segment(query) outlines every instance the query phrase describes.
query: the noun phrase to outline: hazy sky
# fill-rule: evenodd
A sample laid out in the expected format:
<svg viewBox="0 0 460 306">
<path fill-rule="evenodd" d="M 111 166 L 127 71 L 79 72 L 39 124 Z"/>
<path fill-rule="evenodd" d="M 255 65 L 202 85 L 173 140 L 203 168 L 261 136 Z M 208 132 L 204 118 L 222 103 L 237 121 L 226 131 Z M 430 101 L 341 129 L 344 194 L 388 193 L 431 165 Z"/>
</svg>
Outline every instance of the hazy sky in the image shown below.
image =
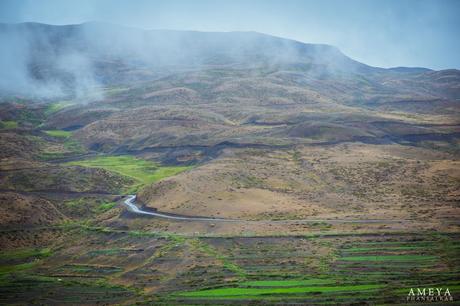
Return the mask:
<svg viewBox="0 0 460 306">
<path fill-rule="evenodd" d="M 89 21 L 102 21 L 149 29 L 167 29 L 211 31 L 256 31 L 294 39 L 305 42 L 330 44 L 336 46 L 352 58 L 371 65 L 383 67 L 406 66 L 421 66 L 435 69 L 460 68 L 460 0 L 323 0 L 319 1 L 279 0 L 255 0 L 251 1 L 227 0 L 169 0 L 165 1 L 129 0 L 0 0 L 0 22 L 12 23 L 30 21 L 54 24 L 71 24 Z"/>
</svg>

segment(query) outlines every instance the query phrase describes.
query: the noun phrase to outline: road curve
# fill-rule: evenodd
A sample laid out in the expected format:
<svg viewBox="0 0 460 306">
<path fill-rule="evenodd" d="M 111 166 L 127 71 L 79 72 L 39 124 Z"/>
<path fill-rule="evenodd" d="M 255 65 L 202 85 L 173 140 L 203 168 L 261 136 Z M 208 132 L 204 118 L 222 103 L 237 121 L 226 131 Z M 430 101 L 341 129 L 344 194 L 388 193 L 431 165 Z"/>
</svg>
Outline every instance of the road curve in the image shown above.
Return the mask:
<svg viewBox="0 0 460 306">
<path fill-rule="evenodd" d="M 152 212 L 143 210 L 137 207 L 135 203 L 136 195 L 128 195 L 126 199 L 125 198 L 124 203 L 128 208 L 128 209 L 134 213 L 145 215 L 149 215 L 167 219 L 175 220 L 190 221 L 218 221 L 223 222 L 221 221 L 233 222 L 240 221 L 242 220 L 226 219 L 220 218 L 216 218 L 208 217 L 210 218 L 203 217 L 179 216 L 163 213 Z"/>
<path fill-rule="evenodd" d="M 324 222 L 333 224 L 350 223 L 369 223 L 386 224 L 399 223 L 404 222 L 409 220 L 387 219 L 310 219 L 288 220 L 262 220 L 258 221 L 235 219 L 216 218 L 210 217 L 204 217 L 182 216 L 165 213 L 155 212 L 142 210 L 135 205 L 136 195 L 128 195 L 124 202 L 124 203 L 131 212 L 138 214 L 144 215 L 148 215 L 172 220 L 189 221 L 205 221 L 210 222 L 214 221 L 221 222 L 234 222 L 257 223 L 273 223 L 271 224 L 281 223 L 285 224 L 292 223 L 307 223 Z"/>
</svg>

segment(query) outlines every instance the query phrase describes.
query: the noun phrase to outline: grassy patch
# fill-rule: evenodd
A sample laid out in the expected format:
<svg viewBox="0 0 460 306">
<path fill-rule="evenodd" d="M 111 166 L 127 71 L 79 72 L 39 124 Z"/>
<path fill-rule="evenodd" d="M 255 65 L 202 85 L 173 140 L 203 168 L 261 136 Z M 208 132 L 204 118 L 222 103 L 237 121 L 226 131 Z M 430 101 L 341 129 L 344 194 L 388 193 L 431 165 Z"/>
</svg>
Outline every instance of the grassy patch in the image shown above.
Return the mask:
<svg viewBox="0 0 460 306">
<path fill-rule="evenodd" d="M 327 293 L 332 292 L 355 291 L 360 291 L 377 289 L 383 287 L 382 285 L 346 285 L 344 286 L 324 286 L 302 287 L 276 288 L 222 288 L 178 293 L 179 296 L 192 297 L 208 297 L 231 296 L 257 296 L 264 295 L 287 294 L 310 293 Z"/>
<path fill-rule="evenodd" d="M 370 256 L 356 256 L 344 257 L 340 258 L 340 260 L 345 261 L 400 261 L 398 262 L 405 261 L 403 262 L 410 261 L 408 262 L 417 261 L 425 261 L 436 260 L 438 256 L 424 255 L 386 255 L 372 256 L 368 255 Z"/>
<path fill-rule="evenodd" d="M 107 203 L 103 203 L 95 209 L 95 212 L 99 213 L 103 213 L 110 210 L 111 209 L 117 205 L 117 203 L 113 202 L 109 202 Z"/>
<path fill-rule="evenodd" d="M 49 104 L 45 110 L 45 115 L 47 116 L 52 114 L 66 107 L 73 105 L 75 103 L 73 103 L 69 101 L 61 101 L 55 103 Z"/>
<path fill-rule="evenodd" d="M 93 214 L 100 214 L 110 210 L 111 209 L 118 205 L 114 202 L 109 201 L 105 199 L 100 199 L 88 197 L 82 197 L 80 198 L 74 199 L 66 201 L 64 203 L 66 211 L 73 216 L 78 217 L 90 216 Z"/>
<path fill-rule="evenodd" d="M 426 250 L 426 247 L 420 246 L 382 246 L 384 247 L 368 248 L 364 247 L 352 248 L 344 249 L 344 251 L 351 253 L 372 252 L 377 252 L 401 251 L 422 250 Z"/>
<path fill-rule="evenodd" d="M 47 257 L 51 255 L 51 250 L 48 248 L 39 249 L 29 248 L 22 248 L 24 249 L 19 249 L 8 251 L 0 252 L 0 261 L 16 259 L 15 260 L 30 258 L 32 257 L 39 258 Z"/>
<path fill-rule="evenodd" d="M 240 283 L 240 286 L 255 287 L 293 287 L 306 286 L 317 285 L 332 284 L 336 282 L 335 280 L 331 279 L 309 279 L 305 280 L 269 280 L 253 281 L 249 281 Z"/>
<path fill-rule="evenodd" d="M 0 252 L 0 277 L 5 278 L 11 273 L 15 273 L 30 269 L 37 265 L 40 261 L 40 259 L 50 256 L 52 253 L 51 249 L 47 248 L 21 248 L 12 250 Z"/>
<path fill-rule="evenodd" d="M 425 247 L 429 244 L 435 243 L 438 241 L 434 241 L 430 240 L 428 241 L 384 241 L 374 242 L 376 241 L 368 242 L 361 242 L 355 243 L 350 247 L 354 248 L 367 247 L 365 248 L 376 247 L 404 247 L 409 246 L 413 247 L 414 246 Z"/>
<path fill-rule="evenodd" d="M 15 272 L 26 270 L 31 268 L 35 266 L 37 262 L 38 261 L 34 261 L 30 262 L 13 265 L 4 265 L 0 266 L 0 275 Z"/>
<path fill-rule="evenodd" d="M 43 131 L 50 136 L 54 137 L 63 138 L 68 138 L 72 136 L 72 132 L 68 131 L 60 130 L 45 130 L 47 131 Z"/>
<path fill-rule="evenodd" d="M 76 165 L 88 167 L 102 168 L 111 171 L 116 172 L 120 174 L 134 179 L 140 183 L 135 186 L 136 188 L 153 183 L 167 177 L 172 176 L 190 168 L 187 166 L 177 166 L 163 167 L 152 162 L 125 155 L 126 156 L 103 156 L 85 160 L 70 162 L 69 165 Z"/>
<path fill-rule="evenodd" d="M 18 122 L 14 121 L 0 121 L 0 128 L 5 129 L 13 129 L 18 127 Z"/>
</svg>

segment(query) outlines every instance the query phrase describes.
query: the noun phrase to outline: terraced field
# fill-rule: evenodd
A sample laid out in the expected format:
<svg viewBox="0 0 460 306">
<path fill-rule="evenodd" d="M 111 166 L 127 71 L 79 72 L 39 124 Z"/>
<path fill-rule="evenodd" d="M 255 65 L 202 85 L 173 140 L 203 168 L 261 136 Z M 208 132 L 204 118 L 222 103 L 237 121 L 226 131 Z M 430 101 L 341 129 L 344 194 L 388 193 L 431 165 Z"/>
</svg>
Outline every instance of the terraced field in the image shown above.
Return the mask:
<svg viewBox="0 0 460 306">
<path fill-rule="evenodd" d="M 103 280 L 93 281 L 78 280 L 67 278 L 50 277 L 42 275 L 38 273 L 31 273 L 30 271 L 40 266 L 46 257 L 52 256 L 53 252 L 49 249 L 43 249 L 26 248 L 13 251 L 0 253 L 0 304 L 13 304 L 11 303 L 28 304 L 77 304 L 112 303 L 118 303 L 133 295 L 133 293 L 125 288 L 113 285 L 108 283 Z M 86 267 L 78 267 L 83 270 Z"/>
<path fill-rule="evenodd" d="M 458 275 L 459 244 L 452 241 L 454 237 L 441 235 L 429 240 L 421 237 L 395 235 L 387 237 L 331 237 L 305 239 L 301 238 L 254 238 L 206 239 L 207 242 L 229 255 L 224 258 L 245 271 L 244 277 L 230 283 L 223 283 L 209 288 L 176 292 L 169 297 L 176 302 L 202 304 L 207 303 L 212 304 L 217 299 L 223 302 L 229 300 L 235 303 L 253 300 L 294 302 L 311 304 L 344 303 L 403 303 L 410 287 L 447 287 L 454 292 L 460 288 Z M 323 253 L 320 258 L 313 256 Z"/>
<path fill-rule="evenodd" d="M 455 301 L 460 289 L 460 283 L 458 267 L 460 259 L 458 234 L 446 233 L 404 233 L 330 234 L 286 236 L 250 236 L 230 237 L 190 235 L 174 235 L 166 233 L 123 230 L 74 224 L 58 228 L 64 238 L 48 249 L 26 249 L 12 253 L 1 253 L 1 295 L 4 301 L 54 302 L 61 304 L 78 302 L 84 304 L 101 303 L 185 305 L 204 305 L 254 303 L 348 304 L 386 304 L 405 303 L 410 288 L 424 287 L 449 288 Z M 79 245 L 72 244 L 71 240 L 82 241 Z"/>
</svg>

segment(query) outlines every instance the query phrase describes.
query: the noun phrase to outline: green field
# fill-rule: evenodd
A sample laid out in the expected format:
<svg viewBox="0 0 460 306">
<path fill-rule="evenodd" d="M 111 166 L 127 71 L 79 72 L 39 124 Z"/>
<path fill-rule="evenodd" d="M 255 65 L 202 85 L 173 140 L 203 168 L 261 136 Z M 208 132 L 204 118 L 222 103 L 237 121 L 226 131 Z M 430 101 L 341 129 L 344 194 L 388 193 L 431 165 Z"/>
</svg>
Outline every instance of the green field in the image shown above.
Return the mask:
<svg viewBox="0 0 460 306">
<path fill-rule="evenodd" d="M 61 101 L 55 103 L 49 104 L 45 110 L 45 115 L 50 115 L 66 107 L 73 105 L 74 103 L 70 101 Z"/>
<path fill-rule="evenodd" d="M 449 270 L 449 266 L 455 265 L 459 255 L 456 243 L 445 243 L 447 236 L 436 241 L 431 234 L 426 241 L 412 241 L 403 236 L 397 237 L 398 241 L 390 241 L 386 239 L 373 239 L 348 237 L 345 235 L 337 240 L 318 237 L 310 237 L 306 240 L 286 237 L 272 238 L 228 238 L 224 241 L 217 239 L 205 239 L 214 251 L 214 255 L 244 272 L 236 274 L 239 278 L 231 282 L 209 282 L 194 289 L 175 292 L 170 295 L 170 301 L 193 304 L 232 301 L 244 304 L 257 299 L 262 303 L 289 301 L 293 303 L 320 304 L 341 304 L 366 303 L 375 304 L 393 302 L 404 302 L 408 289 L 422 282 L 431 286 L 448 286 L 454 290 L 458 284 L 457 272 Z M 329 254 L 318 257 L 313 251 L 318 246 L 330 248 Z M 199 282 L 201 270 L 186 276 Z M 207 266 L 205 279 L 214 278 L 209 273 L 212 268 Z M 230 270 L 222 274 L 222 279 L 231 277 Z"/>
<path fill-rule="evenodd" d="M 102 213 L 107 211 L 111 209 L 117 205 L 117 203 L 115 202 L 110 202 L 106 203 L 103 203 L 95 209 L 97 213 Z"/>
<path fill-rule="evenodd" d="M 308 279 L 306 280 L 282 280 L 260 281 L 252 281 L 242 282 L 239 286 L 258 287 L 291 287 L 304 286 L 317 285 L 332 284 L 336 282 L 331 279 Z"/>
<path fill-rule="evenodd" d="M 13 129 L 18 127 L 18 122 L 14 121 L 0 121 L 0 128 L 7 129 Z"/>
<path fill-rule="evenodd" d="M 101 168 L 118 173 L 125 176 L 132 178 L 139 182 L 134 188 L 136 189 L 146 185 L 151 184 L 164 178 L 175 175 L 192 167 L 188 166 L 161 166 L 153 162 L 136 158 L 128 155 L 123 156 L 102 156 L 84 160 L 69 162 L 68 165 L 77 165 L 86 167 Z"/>
<path fill-rule="evenodd" d="M 75 199 L 64 201 L 64 206 L 67 213 L 72 216 L 85 217 L 89 217 L 95 214 L 100 214 L 110 210 L 116 206 L 116 202 L 110 201 L 111 200 L 100 199 L 88 197 L 81 197 Z"/>
<path fill-rule="evenodd" d="M 149 231 L 133 231 L 74 224 L 63 229 L 70 239 L 61 242 L 72 246 L 71 253 L 62 245 L 53 249 L 22 249 L 12 252 L 0 252 L 0 294 L 12 301 L 24 302 L 28 298 L 38 298 L 44 305 L 48 301 L 57 301 L 61 303 L 83 303 L 87 297 L 91 302 L 136 304 L 136 302 L 158 305 L 213 305 L 297 303 L 302 305 L 353 304 L 404 304 L 409 289 L 419 286 L 449 288 L 455 299 L 460 283 L 458 267 L 458 235 L 446 234 L 427 234 L 426 241 L 414 240 L 424 238 L 419 234 L 403 235 L 350 235 L 313 237 L 299 236 L 249 236 L 192 236 L 175 235 Z M 160 286 L 165 289 L 160 293 L 151 295 L 148 290 Z M 349 249 L 360 248 L 358 256 L 349 257 Z M 184 253 L 190 262 L 183 266 Z M 407 254 L 414 251 L 413 246 L 417 246 L 417 254 Z M 170 269 L 177 264 L 181 269 Z M 132 291 L 128 288 L 146 288 Z M 79 245 L 72 244 L 74 240 L 79 241 Z M 388 255 L 388 248 L 394 253 Z M 318 257 L 320 248 L 323 253 Z"/>
<path fill-rule="evenodd" d="M 33 268 L 39 261 L 41 259 L 51 256 L 52 252 L 49 248 L 23 248 L 4 252 L 0 252 L 0 277 L 4 278 L 11 273 L 16 273 Z"/>
<path fill-rule="evenodd" d="M 341 292 L 354 291 L 361 291 L 377 289 L 383 287 L 382 285 L 352 285 L 350 286 L 322 286 L 300 287 L 274 288 L 267 289 L 261 288 L 228 288 L 204 290 L 179 293 L 178 296 L 195 297 L 211 297 L 215 296 L 218 297 L 241 296 L 255 296 L 271 294 L 275 295 L 278 294 L 282 294 L 315 293 Z"/>
<path fill-rule="evenodd" d="M 0 252 L 0 260 L 4 261 L 7 260 L 33 258 L 31 257 L 38 258 L 47 257 L 51 255 L 51 250 L 48 248 L 39 249 L 31 248 L 25 248 L 21 249 L 18 249 L 5 252 Z"/>
<path fill-rule="evenodd" d="M 346 249 L 346 252 L 353 253 L 372 252 L 370 251 L 376 252 L 374 251 L 385 252 L 406 251 L 413 251 L 422 250 L 426 249 L 422 246 L 387 246 L 383 245 L 376 248 L 362 247 L 357 247 Z"/>
<path fill-rule="evenodd" d="M 63 138 L 68 138 L 72 136 L 72 132 L 68 131 L 60 130 L 45 130 L 47 131 L 43 131 L 50 136 L 54 137 Z"/>
<path fill-rule="evenodd" d="M 14 272 L 16 272 L 29 269 L 35 266 L 36 262 L 27 262 L 29 263 L 25 263 L 13 265 L 0 266 L 0 276 L 4 274 L 8 274 Z"/>
<path fill-rule="evenodd" d="M 375 261 L 381 262 L 389 261 L 406 262 L 406 261 L 410 262 L 415 261 L 427 261 L 436 259 L 436 256 L 422 255 L 381 255 L 379 256 L 358 256 L 342 257 L 341 260 L 346 261 L 360 262 Z"/>
</svg>

